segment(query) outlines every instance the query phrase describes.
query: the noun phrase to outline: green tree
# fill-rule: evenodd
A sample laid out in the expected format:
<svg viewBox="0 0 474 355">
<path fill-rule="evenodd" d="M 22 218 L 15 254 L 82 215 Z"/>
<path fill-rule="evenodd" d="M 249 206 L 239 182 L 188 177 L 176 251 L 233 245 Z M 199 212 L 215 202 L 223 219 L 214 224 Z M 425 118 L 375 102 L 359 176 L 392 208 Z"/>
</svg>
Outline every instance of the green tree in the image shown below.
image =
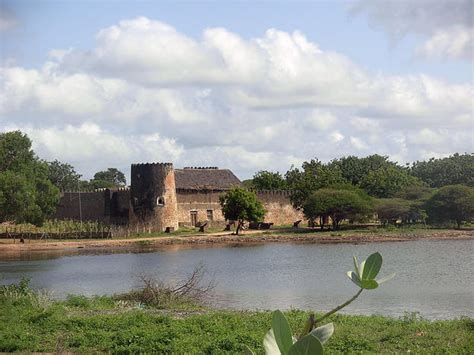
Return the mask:
<svg viewBox="0 0 474 355">
<path fill-rule="evenodd" d="M 437 224 L 445 222 L 456 222 L 457 228 L 461 228 L 462 222 L 471 222 L 474 218 L 474 188 L 462 185 L 451 185 L 440 188 L 426 203 L 426 210 L 428 214 L 429 221 L 432 223 Z"/>
<path fill-rule="evenodd" d="M 440 187 L 448 185 L 464 184 L 469 186 L 474 187 L 474 154 L 457 154 L 444 158 L 438 159 L 432 158 L 427 161 L 418 161 L 414 163 L 411 168 L 411 174 L 425 182 L 432 187 Z"/>
<path fill-rule="evenodd" d="M 38 159 L 31 148 L 31 141 L 26 135 L 19 131 L 0 133 L 0 222 L 7 221 L 12 221 L 20 223 L 25 222 L 41 225 L 45 219 L 54 213 L 57 204 L 59 200 L 59 191 L 48 178 L 48 164 Z"/>
<path fill-rule="evenodd" d="M 75 171 L 73 166 L 67 163 L 62 163 L 57 160 L 48 163 L 48 176 L 50 181 L 58 188 L 62 191 L 74 191 L 79 188 L 80 180 L 81 175 Z"/>
<path fill-rule="evenodd" d="M 380 198 L 385 198 L 392 197 L 401 190 L 406 187 L 420 184 L 418 179 L 408 174 L 406 170 L 400 167 L 394 166 L 389 166 L 369 171 L 362 179 L 360 182 L 360 187 L 364 189 L 369 195 Z"/>
<path fill-rule="evenodd" d="M 313 221 L 318 217 L 331 217 L 334 231 L 339 229 L 340 224 L 344 219 L 358 220 L 371 214 L 373 210 L 373 206 L 371 198 L 363 192 L 359 190 L 346 188 L 344 189 L 331 187 L 329 188 L 323 188 L 313 192 L 305 202 L 303 206 L 303 212 L 308 219 Z"/>
<path fill-rule="evenodd" d="M 252 192 L 245 189 L 236 187 L 228 191 L 224 194 L 220 196 L 220 202 L 224 216 L 228 220 L 237 222 L 236 234 L 238 234 L 245 221 L 254 222 L 262 221 L 265 215 L 265 210 L 262 203 L 258 199 L 255 193 Z"/>
<path fill-rule="evenodd" d="M 392 224 L 396 224 L 397 220 L 402 220 L 402 222 L 408 220 L 412 211 L 412 207 L 409 201 L 399 198 L 391 198 L 387 199 L 380 199 L 376 201 L 376 212 L 380 221 L 383 225 Z"/>
<path fill-rule="evenodd" d="M 286 184 L 285 180 L 281 174 L 277 172 L 263 171 L 259 171 L 253 176 L 252 183 L 252 188 L 259 190 L 281 190 L 286 189 Z"/>
<path fill-rule="evenodd" d="M 338 168 L 334 168 L 326 165 L 316 159 L 302 163 L 302 169 L 294 168 L 290 169 L 285 175 L 287 186 L 290 191 L 290 199 L 293 205 L 298 209 L 302 208 L 308 196 L 317 190 L 326 187 L 337 184 L 345 183 L 346 181 L 342 176 L 341 172 Z"/>
<path fill-rule="evenodd" d="M 105 188 L 122 187 L 126 185 L 126 180 L 125 176 L 122 172 L 115 168 L 109 168 L 105 171 L 100 171 L 96 173 L 93 178 L 90 182 L 93 188 Z"/>
</svg>

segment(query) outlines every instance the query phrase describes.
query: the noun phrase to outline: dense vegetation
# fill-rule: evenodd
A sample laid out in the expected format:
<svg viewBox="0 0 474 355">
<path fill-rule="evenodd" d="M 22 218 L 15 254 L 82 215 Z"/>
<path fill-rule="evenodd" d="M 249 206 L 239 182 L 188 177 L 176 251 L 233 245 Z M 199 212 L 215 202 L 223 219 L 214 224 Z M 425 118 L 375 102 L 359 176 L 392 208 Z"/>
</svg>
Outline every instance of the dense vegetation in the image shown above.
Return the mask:
<svg viewBox="0 0 474 355">
<path fill-rule="evenodd" d="M 96 297 L 70 296 L 64 301 L 53 301 L 44 295 L 32 292 L 24 282 L 21 286 L 3 286 L 0 291 L 0 351 L 7 352 L 105 352 L 214 353 L 236 353 L 244 351 L 243 344 L 247 344 L 258 353 L 263 353 L 262 339 L 271 325 L 271 312 L 225 311 L 198 309 L 177 310 L 162 312 L 151 305 L 123 300 L 113 297 Z M 328 319 L 336 325 L 334 334 L 324 347 L 330 353 L 349 353 L 353 352 L 376 353 L 396 352 L 435 353 L 469 353 L 474 347 L 472 332 L 474 324 L 472 319 L 433 321 L 424 320 L 415 315 L 408 315 L 399 319 L 377 316 L 361 316 L 333 315 Z M 308 317 L 308 312 L 292 310 L 285 315 L 293 329 L 301 329 Z"/>
<path fill-rule="evenodd" d="M 293 167 L 283 175 L 277 172 L 258 171 L 251 180 L 244 181 L 244 186 L 251 190 L 268 190 L 285 189 L 290 191 L 290 198 L 295 208 L 304 210 L 308 219 L 335 217 L 334 228 L 338 227 L 340 218 L 357 222 L 377 215 L 382 224 L 408 223 L 417 222 L 436 224 L 454 224 L 459 228 L 462 224 L 473 220 L 474 154 L 455 154 L 446 158 L 415 162 L 410 166 L 403 166 L 391 161 L 386 156 L 374 155 L 365 157 L 347 156 L 324 163 L 316 159 L 304 162 L 300 168 Z M 126 185 L 125 175 L 114 167 L 95 173 L 93 179 L 83 181 L 72 165 L 58 161 L 47 162 L 39 159 L 31 148 L 32 142 L 25 134 L 19 131 L 0 133 L 0 222 L 31 223 L 39 226 L 54 213 L 59 197 L 59 191 L 122 187 Z M 240 204 L 249 205 L 241 208 L 243 216 L 228 207 L 224 214 L 230 219 L 244 221 L 259 220 L 263 218 L 263 209 L 256 204 L 254 195 L 239 192 Z M 325 195 L 324 204 L 316 209 L 310 206 L 323 201 Z M 363 195 L 362 204 L 355 201 Z M 454 193 L 457 197 L 449 198 L 449 193 Z M 350 206 L 346 203 L 352 198 Z"/>
</svg>

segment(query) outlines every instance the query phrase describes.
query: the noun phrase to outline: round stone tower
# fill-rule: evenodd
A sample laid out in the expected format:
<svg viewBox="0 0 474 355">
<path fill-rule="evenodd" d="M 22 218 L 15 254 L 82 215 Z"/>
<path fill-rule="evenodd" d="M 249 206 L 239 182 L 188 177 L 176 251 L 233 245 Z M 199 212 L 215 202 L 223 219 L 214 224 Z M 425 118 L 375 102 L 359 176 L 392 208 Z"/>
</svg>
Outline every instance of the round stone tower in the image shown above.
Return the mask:
<svg viewBox="0 0 474 355">
<path fill-rule="evenodd" d="M 172 163 L 147 163 L 145 164 L 132 164 L 131 169 L 131 203 L 133 207 L 133 220 L 138 223 L 143 224 L 156 231 L 164 231 L 168 228 L 172 230 L 178 230 L 178 213 L 175 182 L 175 175 Z"/>
</svg>

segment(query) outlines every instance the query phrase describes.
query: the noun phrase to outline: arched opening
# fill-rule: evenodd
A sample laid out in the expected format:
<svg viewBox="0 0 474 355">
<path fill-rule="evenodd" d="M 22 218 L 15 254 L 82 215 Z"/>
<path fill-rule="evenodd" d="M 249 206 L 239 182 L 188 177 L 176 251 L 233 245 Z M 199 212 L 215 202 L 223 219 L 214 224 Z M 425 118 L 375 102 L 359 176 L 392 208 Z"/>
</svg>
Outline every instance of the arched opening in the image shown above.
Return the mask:
<svg viewBox="0 0 474 355">
<path fill-rule="evenodd" d="M 165 200 L 163 196 L 161 196 L 157 198 L 157 206 L 164 206 L 165 204 Z"/>
</svg>

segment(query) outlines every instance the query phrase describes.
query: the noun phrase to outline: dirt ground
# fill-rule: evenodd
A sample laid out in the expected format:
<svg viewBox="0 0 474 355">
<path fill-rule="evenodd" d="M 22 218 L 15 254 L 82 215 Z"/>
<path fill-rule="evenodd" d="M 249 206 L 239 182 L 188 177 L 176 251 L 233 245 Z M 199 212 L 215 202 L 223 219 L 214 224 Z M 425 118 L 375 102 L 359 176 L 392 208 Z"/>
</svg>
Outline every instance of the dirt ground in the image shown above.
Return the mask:
<svg viewBox="0 0 474 355">
<path fill-rule="evenodd" d="M 53 240 L 27 240 L 23 243 L 9 239 L 0 239 L 0 253 L 5 252 L 60 250 L 83 249 L 105 249 L 130 248 L 140 246 L 145 246 L 151 248 L 158 248 L 173 245 L 187 245 L 191 247 L 195 245 L 230 244 L 247 244 L 280 242 L 313 243 L 352 243 L 385 242 L 420 240 L 459 240 L 474 239 L 474 230 L 425 230 L 385 232 L 376 233 L 360 231 L 350 231 L 317 233 L 280 233 L 276 231 L 267 232 L 257 231 L 247 231 L 238 236 L 223 232 L 214 234 L 178 236 L 139 237 L 126 239 L 76 240 L 61 241 Z"/>
</svg>

